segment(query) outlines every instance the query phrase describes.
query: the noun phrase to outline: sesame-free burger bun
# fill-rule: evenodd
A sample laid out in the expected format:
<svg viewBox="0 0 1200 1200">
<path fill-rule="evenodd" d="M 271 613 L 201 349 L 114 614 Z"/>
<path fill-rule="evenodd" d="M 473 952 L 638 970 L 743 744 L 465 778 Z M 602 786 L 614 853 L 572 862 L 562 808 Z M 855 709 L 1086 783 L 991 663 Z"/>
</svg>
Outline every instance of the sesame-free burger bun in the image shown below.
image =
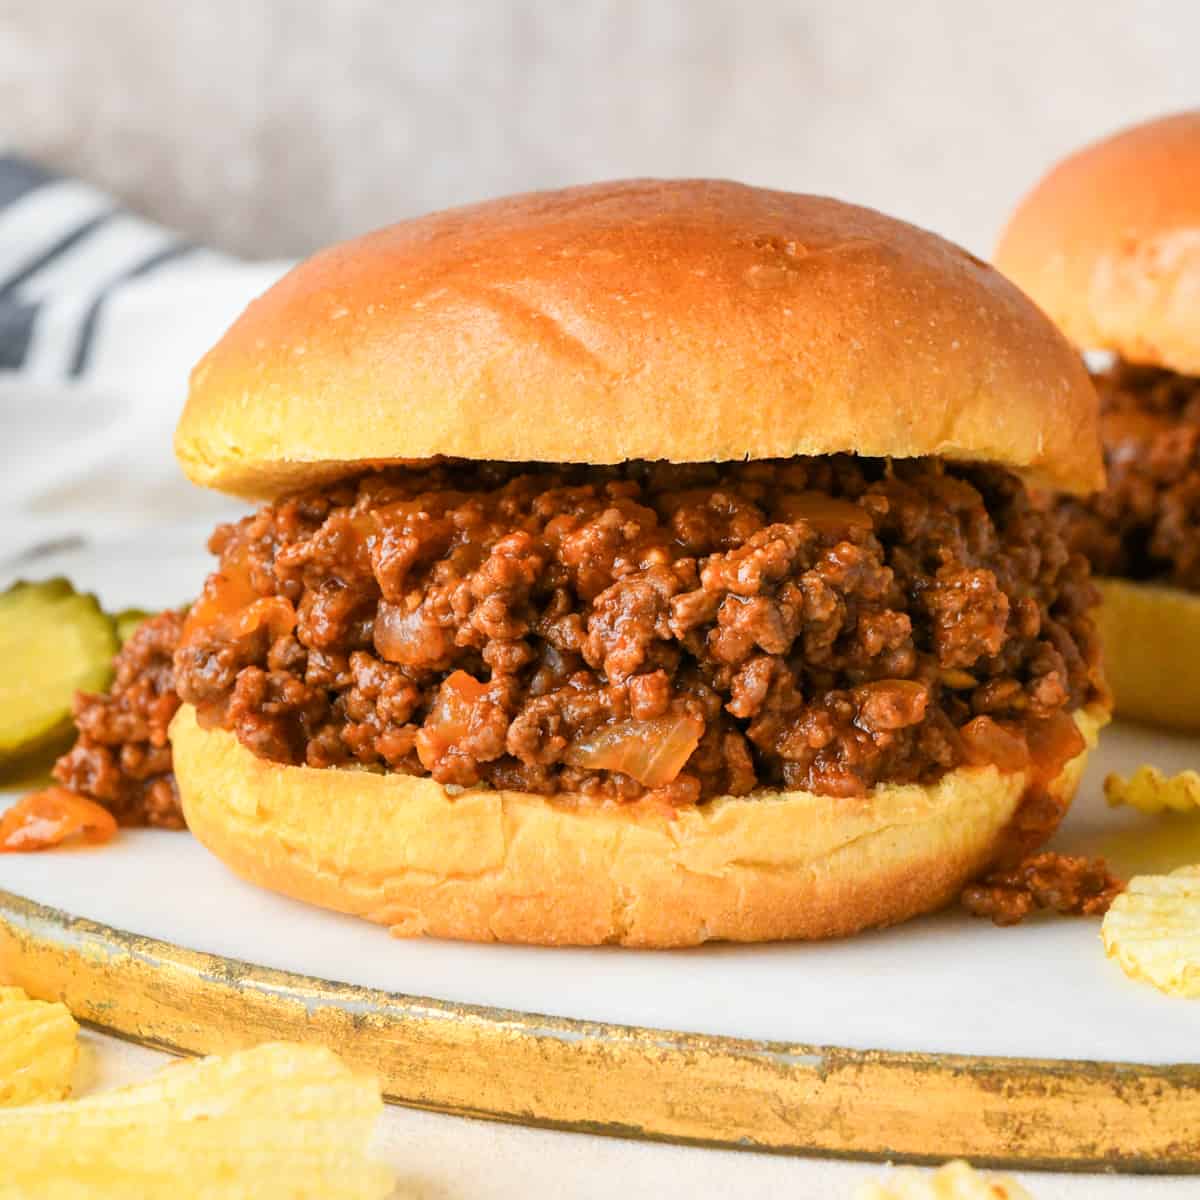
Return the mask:
<svg viewBox="0 0 1200 1200">
<path fill-rule="evenodd" d="M 752 188 L 728 182 L 642 180 L 517 196 L 408 221 L 324 251 L 299 266 L 252 304 L 196 368 L 176 439 L 177 455 L 192 481 L 247 497 L 272 498 L 375 464 L 447 456 L 481 460 L 607 463 L 638 459 L 705 462 L 853 452 L 869 456 L 934 456 L 1004 464 L 1039 482 L 1082 493 L 1102 485 L 1094 395 L 1080 361 L 1048 320 L 996 271 L 941 238 L 873 211 L 822 198 Z"/>
<path fill-rule="evenodd" d="M 1114 578 L 1098 578 L 1102 604 L 1095 610 L 1095 619 L 1104 649 L 1104 672 L 1113 696 L 1115 709 L 1121 716 L 1187 732 L 1200 732 L 1200 595 L 1162 584 Z"/>
<path fill-rule="evenodd" d="M 320 906 L 369 918 L 401 935 L 546 944 L 684 946 L 712 940 L 752 941 L 840 936 L 868 927 L 891 924 L 944 905 L 1003 851 L 1012 820 L 1033 782 L 1029 772 L 1003 772 L 994 766 L 958 768 L 931 785 L 880 785 L 859 800 L 794 791 L 723 799 L 676 810 L 647 800 L 611 805 L 481 788 L 451 794 L 429 778 L 355 770 L 282 765 L 257 757 L 227 731 L 201 729 L 190 706 L 182 707 L 170 727 L 176 774 L 190 831 L 235 872 L 253 883 Z M 1047 789 L 1066 808 L 1082 773 L 1086 751 L 1067 763 Z M 1090 748 L 1105 714 L 1088 710 L 1074 714 Z"/>
<path fill-rule="evenodd" d="M 1108 350 L 1131 362 L 1161 366 L 1182 374 L 1200 374 L 1200 109 L 1146 122 L 1084 148 L 1056 165 L 1021 202 L 997 245 L 994 263 L 1046 312 L 1081 350 Z"/>
</svg>

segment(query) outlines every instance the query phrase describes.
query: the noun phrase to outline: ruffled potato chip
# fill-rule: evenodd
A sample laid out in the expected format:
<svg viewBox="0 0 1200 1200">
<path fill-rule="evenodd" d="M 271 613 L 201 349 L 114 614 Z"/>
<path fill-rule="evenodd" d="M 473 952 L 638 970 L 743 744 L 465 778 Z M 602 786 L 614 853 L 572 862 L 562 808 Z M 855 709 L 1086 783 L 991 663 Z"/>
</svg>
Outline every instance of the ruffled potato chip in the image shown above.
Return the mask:
<svg viewBox="0 0 1200 1200">
<path fill-rule="evenodd" d="M 1148 982 L 1169 995 L 1193 998 L 1200 997 L 1200 866 L 1188 866 L 1164 875 L 1135 876 L 1129 883 L 1125 892 L 1114 901 L 1102 924 L 1102 938 L 1107 954 L 1118 962 L 1124 972 L 1131 978 Z"/>
<path fill-rule="evenodd" d="M 236 1198 L 240 1200 L 382 1200 L 393 1192 L 389 1170 L 368 1160 L 368 1146 L 383 1103 L 376 1083 L 352 1073 L 333 1053 L 317 1047 L 269 1044 L 227 1057 L 189 1061 L 170 1066 L 145 1083 L 77 1101 L 0 1110 L 0 1199 L 87 1200 L 160 1200 Z"/>
<path fill-rule="evenodd" d="M 1129 779 L 1116 774 L 1107 775 L 1104 785 L 1105 795 L 1110 806 L 1130 806 L 1147 813 L 1156 814 L 1167 810 L 1186 813 L 1200 812 L 1200 773 L 1189 769 L 1172 776 L 1167 776 L 1151 765 L 1140 766 Z"/>
<path fill-rule="evenodd" d="M 22 989 L 14 987 L 0 987 L 0 1107 L 14 1106 L 61 1100 L 69 1094 L 72 1077 L 78 1058 L 78 1026 L 64 1005 L 30 999 Z"/>
<path fill-rule="evenodd" d="M 997 1176 L 988 1176 L 977 1172 L 964 1161 L 952 1161 L 931 1174 L 911 1168 L 896 1170 L 883 1182 L 872 1181 L 859 1187 L 854 1200 L 1032 1200 L 1031 1194 L 1012 1180 Z"/>
</svg>

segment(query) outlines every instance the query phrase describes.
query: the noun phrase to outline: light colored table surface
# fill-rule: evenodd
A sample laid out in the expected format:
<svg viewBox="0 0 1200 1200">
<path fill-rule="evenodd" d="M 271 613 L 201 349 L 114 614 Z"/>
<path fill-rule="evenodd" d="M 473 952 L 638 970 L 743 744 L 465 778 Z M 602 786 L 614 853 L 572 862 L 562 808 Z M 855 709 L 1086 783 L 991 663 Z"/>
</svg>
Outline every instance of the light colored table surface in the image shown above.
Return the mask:
<svg viewBox="0 0 1200 1200">
<path fill-rule="evenodd" d="M 721 1200 L 738 1197 L 796 1200 L 851 1200 L 859 1183 L 886 1173 L 882 1166 L 674 1146 L 524 1128 L 390 1107 L 380 1122 L 376 1153 L 397 1172 L 397 1196 L 423 1200 L 603 1200 Z M 1082 1176 L 1026 1173 L 1015 1175 L 1037 1200 L 1179 1200 L 1200 1195 L 1200 1180 Z M 137 1081 L 171 1060 L 169 1056 L 86 1031 L 93 1090 Z"/>
</svg>

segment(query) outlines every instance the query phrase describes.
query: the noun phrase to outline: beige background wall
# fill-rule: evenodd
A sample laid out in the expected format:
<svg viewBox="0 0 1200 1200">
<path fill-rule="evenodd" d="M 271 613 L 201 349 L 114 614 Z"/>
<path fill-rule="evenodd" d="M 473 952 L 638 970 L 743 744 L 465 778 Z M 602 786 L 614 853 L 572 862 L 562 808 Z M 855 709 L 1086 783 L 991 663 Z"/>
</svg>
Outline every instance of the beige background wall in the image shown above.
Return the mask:
<svg viewBox="0 0 1200 1200">
<path fill-rule="evenodd" d="M 1093 0 L 925 1 L 635 0 L 398 1 L 382 0 L 0 0 L 0 140 L 104 184 L 149 213 L 226 247 L 259 255 L 300 253 L 324 241 L 430 208 L 518 189 L 629 174 L 714 174 L 855 198 L 923 222 L 986 253 L 1008 206 L 1050 160 L 1082 140 L 1154 112 L 1200 104 L 1200 3 Z"/>
</svg>

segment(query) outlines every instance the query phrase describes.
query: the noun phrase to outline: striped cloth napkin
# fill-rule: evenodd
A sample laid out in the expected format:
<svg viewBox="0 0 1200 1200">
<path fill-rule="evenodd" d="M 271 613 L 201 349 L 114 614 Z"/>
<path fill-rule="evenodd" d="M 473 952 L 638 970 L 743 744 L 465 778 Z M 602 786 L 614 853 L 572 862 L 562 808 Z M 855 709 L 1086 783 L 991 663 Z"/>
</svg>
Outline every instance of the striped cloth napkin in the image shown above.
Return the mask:
<svg viewBox="0 0 1200 1200">
<path fill-rule="evenodd" d="M 236 511 L 229 502 L 188 485 L 175 464 L 170 442 L 192 365 L 249 301 L 272 283 L 291 264 L 280 262 L 244 262 L 198 246 L 121 208 L 103 192 L 14 156 L 0 156 L 0 456 L 0 567 L 42 545 L 64 539 L 111 536 L 170 521 Z"/>
</svg>

